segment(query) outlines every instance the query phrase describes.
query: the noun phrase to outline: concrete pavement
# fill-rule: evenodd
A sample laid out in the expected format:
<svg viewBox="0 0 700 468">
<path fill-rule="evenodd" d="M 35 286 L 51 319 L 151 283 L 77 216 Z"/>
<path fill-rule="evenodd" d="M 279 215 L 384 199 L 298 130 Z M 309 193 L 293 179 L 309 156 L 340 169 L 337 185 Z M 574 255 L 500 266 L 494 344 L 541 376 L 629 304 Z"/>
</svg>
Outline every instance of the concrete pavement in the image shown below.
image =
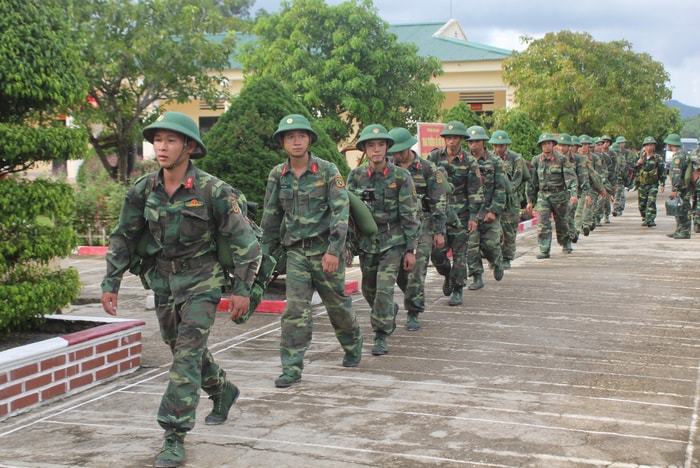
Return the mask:
<svg viewBox="0 0 700 468">
<path fill-rule="evenodd" d="M 393 467 L 436 466 L 509 467 L 700 467 L 698 416 L 700 401 L 700 338 L 699 295 L 700 235 L 688 240 L 671 240 L 664 235 L 673 230 L 674 219 L 665 216 L 661 195 L 656 228 L 641 227 L 634 193 L 630 193 L 626 212 L 574 244 L 574 254 L 566 255 L 555 245 L 549 260 L 536 260 L 536 229 L 520 233 L 518 257 L 499 284 L 487 272 L 484 290 L 465 292 L 465 306 L 449 307 L 441 291 L 441 278 L 432 270 L 427 281 L 428 311 L 421 316 L 422 328 L 416 332 L 405 331 L 405 311 L 398 313 L 399 328 L 389 339 L 389 355 L 374 358 L 369 352 L 372 345 L 368 306 L 359 293 L 352 296 L 365 336 L 365 353 L 358 369 L 341 368 L 342 353 L 322 306 L 314 307 L 315 327 L 302 381 L 288 389 L 276 389 L 272 382 L 279 373 L 279 315 L 257 313 L 245 325 L 234 325 L 220 313 L 210 341 L 211 350 L 243 393 L 223 426 L 205 426 L 202 421 L 212 405 L 205 399 L 201 400 L 195 429 L 186 437 L 187 467 Z M 133 375 L 0 422 L 0 467 L 150 467 L 163 439 L 154 417 L 166 382 L 170 357 L 159 337 L 153 312 L 145 309 L 146 293 L 134 277 L 126 281 L 120 297 L 120 316 L 145 319 L 143 368 Z M 65 262 L 79 268 L 85 285 L 83 297 L 96 299 L 105 261 L 100 258 L 71 258 Z M 72 307 L 75 315 L 102 315 L 99 303 Z M 359 279 L 358 268 L 351 269 L 347 279 Z"/>
</svg>

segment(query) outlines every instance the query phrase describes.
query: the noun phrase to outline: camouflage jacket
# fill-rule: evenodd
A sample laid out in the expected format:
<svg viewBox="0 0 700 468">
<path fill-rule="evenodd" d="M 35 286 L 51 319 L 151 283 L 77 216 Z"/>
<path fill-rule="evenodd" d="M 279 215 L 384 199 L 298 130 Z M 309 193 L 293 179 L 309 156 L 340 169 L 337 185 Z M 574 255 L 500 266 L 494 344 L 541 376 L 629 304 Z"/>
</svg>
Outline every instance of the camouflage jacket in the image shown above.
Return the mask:
<svg viewBox="0 0 700 468">
<path fill-rule="evenodd" d="M 669 168 L 669 174 L 671 179 L 672 189 L 673 191 L 682 192 L 687 192 L 685 184 L 685 173 L 688 166 L 689 160 L 688 154 L 684 150 L 679 148 L 677 152 L 673 156 Z"/>
<path fill-rule="evenodd" d="M 447 175 L 449 183 L 453 186 L 452 194 L 448 198 L 448 210 L 453 211 L 457 218 L 466 225 L 467 221 L 476 221 L 484 200 L 483 183 L 478 163 L 474 157 L 463 150 L 451 160 L 448 160 L 448 156 L 445 148 L 437 148 L 430 153 L 429 160 L 444 170 Z"/>
<path fill-rule="evenodd" d="M 659 185 L 664 186 L 666 177 L 665 168 L 665 160 L 658 154 L 654 153 L 651 157 L 647 157 L 642 150 L 637 157 L 642 161 L 635 164 L 635 181 L 636 185 Z"/>
<path fill-rule="evenodd" d="M 529 203 L 535 204 L 536 203 L 539 192 L 566 192 L 569 197 L 576 197 L 578 189 L 578 179 L 573 167 L 569 162 L 566 156 L 557 152 L 553 152 L 550 157 L 546 158 L 544 154 L 536 155 L 531 161 L 533 169 L 532 179 L 528 184 L 527 194 Z"/>
<path fill-rule="evenodd" d="M 571 151 L 570 150 L 568 156 L 569 161 L 572 165 L 577 177 L 577 189 L 578 197 L 585 196 L 589 193 L 591 189 L 588 168 L 588 159 L 578 153 Z"/>
<path fill-rule="evenodd" d="M 107 271 L 101 286 L 103 292 L 118 292 L 124 272 L 129 268 L 134 258 L 136 245 L 147 229 L 150 234 L 150 243 L 146 248 L 147 254 L 164 261 L 176 261 L 189 260 L 208 255 L 215 259 L 217 249 L 216 242 L 217 236 L 230 240 L 231 256 L 235 262 L 233 294 L 248 296 L 261 259 L 261 248 L 251 223 L 243 214 L 234 191 L 231 186 L 211 175 L 198 169 L 190 161 L 184 181 L 171 197 L 166 193 L 163 183 L 162 170 L 139 178 L 128 192 L 123 204 L 118 225 L 110 235 L 110 246 L 107 256 Z M 165 290 L 158 291 L 154 286 L 154 292 L 172 295 L 177 303 L 184 301 L 194 291 L 206 288 L 227 286 L 228 282 L 221 266 L 212 259 L 215 268 L 206 269 L 206 274 L 188 274 L 186 269 L 180 274 L 171 275 L 170 283 Z"/>
<path fill-rule="evenodd" d="M 270 172 L 267 183 L 261 227 L 263 231 L 263 253 L 268 254 L 274 251 L 279 244 L 289 248 L 304 240 L 310 240 L 310 246 L 304 249 L 309 256 L 327 253 L 340 257 L 345 253 L 345 242 L 348 229 L 349 201 L 344 179 L 334 164 L 310 154 L 309 161 L 305 172 L 297 179 L 292 170 L 290 161 L 275 166 Z M 282 225 L 285 232 L 281 235 Z"/>
<path fill-rule="evenodd" d="M 597 153 L 590 152 L 586 155 L 579 154 L 585 164 L 588 175 L 588 182 L 591 190 L 599 194 L 601 194 L 604 188 L 603 179 L 600 174 L 602 170 L 602 164 Z"/>
<path fill-rule="evenodd" d="M 617 185 L 618 181 L 618 161 L 617 154 L 613 151 L 605 152 L 604 151 L 600 153 L 601 157 L 605 164 L 607 171 L 607 180 L 611 187 Z"/>
<path fill-rule="evenodd" d="M 484 199 L 481 209 L 478 215 L 478 219 L 482 220 L 487 213 L 491 212 L 497 215 L 502 215 L 505 209 L 506 201 L 506 177 L 502 160 L 484 149 L 484 153 L 479 158 L 475 158 L 478 164 L 482 180 Z"/>
<path fill-rule="evenodd" d="M 531 174 L 523 157 L 517 153 L 508 149 L 501 157 L 506 178 L 506 211 L 519 211 L 521 202 L 521 186 L 531 178 Z"/>
<path fill-rule="evenodd" d="M 404 246 L 408 250 L 415 250 L 420 233 L 421 223 L 419 214 L 420 209 L 412 177 L 407 171 L 388 162 L 382 171 L 374 171 L 368 163 L 352 170 L 348 177 L 348 190 L 354 191 L 362 198 L 372 214 L 379 231 L 373 236 L 360 236 L 358 248 L 366 253 L 381 253 L 397 246 Z"/>
<path fill-rule="evenodd" d="M 445 234 L 446 230 L 446 213 L 447 197 L 445 187 L 443 180 L 444 176 L 434 163 L 422 158 L 413 152 L 415 157 L 413 162 L 406 169 L 411 175 L 422 212 L 422 229 L 424 233 L 427 229 L 434 234 Z"/>
</svg>

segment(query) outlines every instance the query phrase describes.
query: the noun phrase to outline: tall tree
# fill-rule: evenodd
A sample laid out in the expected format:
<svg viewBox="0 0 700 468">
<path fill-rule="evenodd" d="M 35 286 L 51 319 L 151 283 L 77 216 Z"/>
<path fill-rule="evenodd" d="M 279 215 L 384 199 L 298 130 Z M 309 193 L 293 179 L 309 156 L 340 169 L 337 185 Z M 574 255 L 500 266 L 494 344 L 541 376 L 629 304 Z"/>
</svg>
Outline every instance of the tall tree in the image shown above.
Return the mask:
<svg viewBox="0 0 700 468">
<path fill-rule="evenodd" d="M 244 193 L 248 200 L 262 205 L 268 174 L 274 166 L 286 160 L 286 156 L 277 142 L 271 139 L 281 118 L 289 114 L 302 114 L 310 120 L 312 126 L 318 135 L 318 141 L 311 147 L 311 151 L 318 156 L 335 163 L 341 173 L 347 175 L 349 168 L 346 160 L 338 151 L 336 145 L 314 120 L 298 99 L 288 90 L 272 77 L 249 77 L 239 96 L 233 100 L 230 107 L 221 117 L 210 131 L 206 133 L 203 140 L 208 150 L 207 157 L 197 161 L 197 165 L 203 169 L 216 175 Z"/>
<path fill-rule="evenodd" d="M 223 71 L 230 67 L 229 60 L 234 48 L 234 34 L 226 32 L 232 20 L 222 14 L 222 6 L 231 2 L 216 0 L 83 0 L 80 4 L 78 20 L 84 40 L 82 60 L 87 63 L 84 73 L 90 84 L 94 107 L 87 107 L 79 116 L 80 120 L 90 131 L 90 140 L 105 168 L 115 180 L 125 183 L 138 144 L 142 142 L 141 129 L 159 111 L 152 106 L 166 101 L 187 102 L 194 98 L 201 98 L 213 105 L 228 93 L 222 85 L 225 81 Z M 117 155 L 116 165 L 107 157 L 113 153 Z"/>
<path fill-rule="evenodd" d="M 240 58 L 247 73 L 253 72 L 271 76 L 285 84 L 304 104 L 336 142 L 351 141 L 359 128 L 371 123 L 381 123 L 389 128 L 409 122 L 409 127 L 420 121 L 433 121 L 437 115 L 443 96 L 440 89 L 429 81 L 442 72 L 441 62 L 437 58 L 418 56 L 416 45 L 397 42 L 397 37 L 388 31 L 389 25 L 378 17 L 370 0 L 350 0 L 335 6 L 327 6 L 323 0 L 294 0 L 293 2 L 283 1 L 280 13 L 259 19 L 254 30 L 258 40 L 245 46 Z"/>
<path fill-rule="evenodd" d="M 667 85 L 669 77 L 662 64 L 655 61 L 647 53 L 635 53 L 628 41 L 597 42 L 590 34 L 567 31 L 546 34 L 542 39 L 523 38 L 528 46 L 524 52 L 511 56 L 504 61 L 504 80 L 516 88 L 515 95 L 516 102 L 543 130 L 576 134 L 597 135 L 603 133 L 623 135 L 639 143 L 646 134 L 655 135 L 660 122 L 673 122 L 673 110 L 669 110 L 663 103 L 671 97 L 671 91 Z"/>
</svg>

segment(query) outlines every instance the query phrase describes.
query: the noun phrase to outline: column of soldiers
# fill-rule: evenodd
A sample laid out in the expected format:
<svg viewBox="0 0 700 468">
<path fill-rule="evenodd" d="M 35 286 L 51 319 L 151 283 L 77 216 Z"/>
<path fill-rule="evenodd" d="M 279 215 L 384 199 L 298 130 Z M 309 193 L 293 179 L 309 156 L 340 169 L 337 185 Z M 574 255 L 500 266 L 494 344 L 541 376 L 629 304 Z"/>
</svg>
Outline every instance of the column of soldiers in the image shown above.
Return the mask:
<svg viewBox="0 0 700 468">
<path fill-rule="evenodd" d="M 581 231 L 586 236 L 609 217 L 623 214 L 625 186 L 638 189 L 643 226 L 655 226 L 657 192 L 664 189 L 666 174 L 663 158 L 655 152 L 656 140 L 645 137 L 643 151 L 634 156 L 624 151 L 624 136 L 617 139 L 618 148 L 611 149 L 612 139 L 606 134 L 595 141 L 587 135 L 541 133 L 536 143 L 541 150 L 528 167 L 523 157 L 507 148 L 512 143 L 505 131 L 497 130 L 490 137 L 483 127 L 448 121 L 441 132 L 445 145 L 424 158 L 411 149 L 417 142 L 407 129 L 372 124 L 362 129 L 357 145 L 367 162 L 352 170 L 346 182 L 335 165 L 310 150 L 318 137 L 306 118 L 295 113 L 282 118 L 272 139 L 286 152 L 286 160 L 272 169 L 267 181 L 261 230 L 250 220 L 238 190 L 191 165 L 190 160 L 207 155 L 195 123 L 184 114 L 168 113 L 144 130 L 144 137 L 155 145 L 161 170 L 139 179 L 126 198 L 119 227 L 112 233 L 107 272 L 103 284 L 102 304 L 107 314 L 117 314 L 117 295 L 123 273 L 140 261 L 134 248 L 145 231 L 150 232 L 148 252 L 155 260 L 141 278 L 155 292 L 157 313 L 164 340 L 174 354 L 169 383 L 157 417 L 165 432 L 163 447 L 153 464 L 158 467 L 179 467 L 185 459 L 184 437 L 193 427 L 201 390 L 206 392 L 214 405 L 204 424 L 223 425 L 241 392 L 213 360 L 206 341 L 221 295 L 231 291 L 229 310 L 232 321 L 247 319 L 263 295 L 256 293 L 266 257 L 278 258 L 287 274 L 286 305 L 281 320 L 280 359 L 283 373 L 273 381 L 277 388 L 287 388 L 301 381 L 305 355 L 312 338 L 311 300 L 318 291 L 343 352 L 342 367 L 358 367 L 362 357 L 363 338 L 351 299 L 345 294 L 345 268 L 358 254 L 362 276 L 361 292 L 369 305 L 374 342 L 370 352 L 377 357 L 389 353 L 388 340 L 395 330 L 399 305 L 393 300 L 396 283 L 403 292 L 409 332 L 421 329 L 419 317 L 425 310 L 425 280 L 430 259 L 444 279 L 443 290 L 450 306 L 461 305 L 468 276 L 472 278 L 467 290 L 483 289 L 484 257 L 499 282 L 514 261 L 522 192 L 526 193 L 526 212 L 538 207 L 538 259 L 550 259 L 554 218 L 557 241 L 566 255 L 571 253 Z M 664 140 L 674 157 L 669 170 L 673 197 L 683 200 L 672 239 L 689 239 L 694 209 L 695 231 L 699 233 L 700 153 L 685 154 L 676 133 Z M 357 229 L 357 219 L 351 220 L 351 194 L 366 209 L 375 229 Z M 234 271 L 224 271 L 221 252 L 234 258 Z"/>
</svg>

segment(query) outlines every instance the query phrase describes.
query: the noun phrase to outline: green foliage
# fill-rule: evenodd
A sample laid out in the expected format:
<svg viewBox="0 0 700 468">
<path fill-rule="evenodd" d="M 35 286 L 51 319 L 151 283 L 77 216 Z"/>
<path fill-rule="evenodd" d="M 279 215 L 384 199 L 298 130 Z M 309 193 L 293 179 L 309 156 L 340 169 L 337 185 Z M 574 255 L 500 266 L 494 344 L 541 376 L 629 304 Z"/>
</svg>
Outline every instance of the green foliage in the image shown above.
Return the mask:
<svg viewBox="0 0 700 468">
<path fill-rule="evenodd" d="M 51 271 L 47 268 L 22 268 L 21 271 L 15 271 L 4 280 L 0 282 L 0 337 L 5 336 L 11 332 L 24 330 L 32 328 L 43 322 L 46 315 L 60 312 L 62 307 L 69 304 L 78 296 L 81 286 L 78 271 L 74 269 Z"/>
<path fill-rule="evenodd" d="M 0 201 L 1 211 L 0 238 L 4 240 L 0 244 L 0 335 L 29 326 L 46 314 L 54 313 L 70 303 L 79 294 L 80 282 L 75 271 L 54 271 L 47 266 L 55 258 L 62 258 L 70 254 L 71 250 L 77 246 L 77 238 L 71 223 L 73 211 L 73 191 L 69 184 L 41 179 L 31 182 L 11 177 L 0 180 Z"/>
<path fill-rule="evenodd" d="M 542 39 L 524 38 L 529 47 L 522 53 L 511 56 L 504 61 L 504 80 L 516 89 L 515 98 L 519 106 L 543 131 L 562 132 L 579 135 L 584 133 L 593 136 L 602 134 L 625 135 L 629 141 L 639 144 L 645 135 L 654 135 L 662 125 L 667 132 L 675 118 L 663 102 L 671 98 L 671 92 L 667 85 L 669 77 L 662 64 L 653 60 L 647 53 L 633 53 L 631 44 L 625 41 L 595 42 L 590 34 L 561 31 L 547 34 Z"/>
<path fill-rule="evenodd" d="M 683 120 L 683 126 L 681 132 L 681 137 L 686 138 L 700 138 L 700 115 L 694 117 Z"/>
<path fill-rule="evenodd" d="M 283 2 L 279 13 L 259 19 L 254 30 L 258 40 L 244 46 L 240 58 L 245 71 L 270 76 L 283 83 L 299 98 L 312 115 L 319 116 L 319 123 L 336 142 L 352 140 L 357 129 L 372 123 L 381 123 L 387 127 L 408 126 L 410 130 L 415 130 L 415 123 L 421 121 L 427 122 L 435 120 L 443 97 L 441 90 L 429 80 L 442 72 L 442 65 L 437 58 L 418 56 L 416 45 L 397 42 L 396 36 L 388 32 L 388 24 L 379 18 L 370 0 L 350 0 L 335 6 L 329 6 L 322 0 L 295 0 L 291 2 Z"/>
<path fill-rule="evenodd" d="M 520 154 L 527 160 L 531 160 L 533 156 L 540 153 L 539 147 L 537 146 L 540 130 L 536 124 L 530 119 L 529 115 L 518 108 L 512 110 L 500 109 L 493 113 L 493 122 L 492 131 L 499 130 L 503 130 L 507 132 L 510 138 L 513 143 L 508 146 L 511 150 Z"/>
<path fill-rule="evenodd" d="M 97 107 L 85 107 L 79 115 L 79 121 L 91 131 L 90 140 L 107 172 L 117 174 L 120 183 L 127 183 L 128 158 L 135 145 L 141 143 L 141 128 L 153 119 L 152 106 L 158 102 L 187 102 L 196 97 L 212 104 L 228 95 L 228 90 L 219 86 L 224 80 L 223 71 L 231 67 L 229 61 L 234 49 L 234 33 L 230 29 L 234 19 L 222 14 L 222 6 L 230 5 L 231 1 L 197 0 L 143 0 L 136 2 L 129 0 L 85 0 L 77 3 L 75 23 L 81 25 L 83 59 L 88 65 L 84 71 Z M 115 167 L 107 157 L 113 153 L 118 156 Z M 95 130 L 99 125 L 104 129 L 98 137 Z"/>
<path fill-rule="evenodd" d="M 195 163 L 201 168 L 227 182 L 245 194 L 248 200 L 263 205 L 266 184 L 269 173 L 274 166 L 285 161 L 286 156 L 272 136 L 277 129 L 280 120 L 286 115 L 294 113 L 303 115 L 308 118 L 319 137 L 317 142 L 310 147 L 313 153 L 336 164 L 341 173 L 347 175 L 349 168 L 345 159 L 338 151 L 336 145 L 311 116 L 301 103 L 283 86 L 271 77 L 256 77 L 250 79 L 230 107 L 203 138 L 208 150 L 208 155 Z"/>
<path fill-rule="evenodd" d="M 64 3 L 56 0 L 3 0 L 0 4 L 0 95 L 0 122 L 21 123 L 38 109 L 64 109 L 84 99 L 88 89 L 78 51 L 74 41 L 72 25 L 66 21 Z"/>
<path fill-rule="evenodd" d="M 28 1 L 7 0 L 0 3 L 0 109 L 0 167 L 8 167 L 8 172 L 21 172 L 28 169 L 37 161 L 77 159 L 83 156 L 87 147 L 87 134 L 82 130 L 57 127 L 52 121 L 58 113 L 83 100 L 87 93 L 87 86 L 71 26 L 65 21 L 63 3 L 55 0 L 43 1 L 34 0 Z"/>
<path fill-rule="evenodd" d="M 89 233 L 100 234 L 103 228 L 108 235 L 115 228 L 118 222 L 122 206 L 128 187 L 112 180 L 102 167 L 98 157 L 92 155 L 83 162 L 78 171 L 75 188 L 75 201 L 74 226 L 79 236 L 84 239 L 88 238 Z M 158 162 L 137 160 L 132 179 L 134 180 L 143 175 L 158 170 Z M 94 237 L 86 244 L 95 245 L 101 243 L 101 238 Z"/>
</svg>

